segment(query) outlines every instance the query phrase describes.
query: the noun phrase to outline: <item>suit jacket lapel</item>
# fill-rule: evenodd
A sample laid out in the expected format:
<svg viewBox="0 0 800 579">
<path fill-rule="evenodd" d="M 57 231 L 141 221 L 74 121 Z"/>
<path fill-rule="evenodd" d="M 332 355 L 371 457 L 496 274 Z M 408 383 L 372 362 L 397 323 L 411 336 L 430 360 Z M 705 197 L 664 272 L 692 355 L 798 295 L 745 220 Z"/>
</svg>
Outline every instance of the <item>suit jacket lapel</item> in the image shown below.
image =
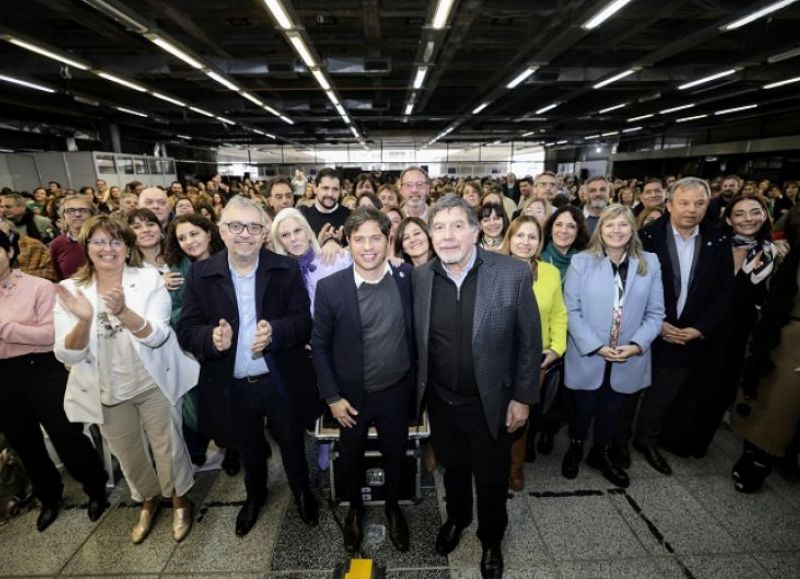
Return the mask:
<svg viewBox="0 0 800 579">
<path fill-rule="evenodd" d="M 473 348 L 479 343 L 478 334 L 480 328 L 484 328 L 485 320 L 490 311 L 493 300 L 495 284 L 497 275 L 494 269 L 494 262 L 487 260 L 483 260 L 477 272 L 477 283 L 472 338 Z"/>
<path fill-rule="evenodd" d="M 270 277 L 268 271 L 268 264 L 264 252 L 262 252 L 259 259 L 259 263 L 256 278 L 256 310 L 257 320 L 266 319 L 263 310 L 262 312 L 265 297 L 270 281 Z"/>
<path fill-rule="evenodd" d="M 344 277 L 344 282 L 343 295 L 345 311 L 352 311 L 353 315 L 354 323 L 357 334 L 353 337 L 354 341 L 358 346 L 359 351 L 361 351 L 360 346 L 363 340 L 363 332 L 360 315 L 360 311 L 358 301 L 358 290 L 355 284 L 355 279 L 353 276 L 353 266 L 351 265 L 346 271 L 350 273 Z M 363 368 L 363 363 L 359 366 Z"/>
</svg>

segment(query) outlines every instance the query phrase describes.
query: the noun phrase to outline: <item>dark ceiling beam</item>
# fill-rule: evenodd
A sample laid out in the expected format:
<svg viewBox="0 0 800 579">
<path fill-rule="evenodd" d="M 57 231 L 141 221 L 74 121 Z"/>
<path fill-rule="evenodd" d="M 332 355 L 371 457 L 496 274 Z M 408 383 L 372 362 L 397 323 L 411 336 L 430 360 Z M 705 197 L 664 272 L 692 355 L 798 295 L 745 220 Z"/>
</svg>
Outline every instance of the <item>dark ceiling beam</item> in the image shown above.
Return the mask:
<svg viewBox="0 0 800 579">
<path fill-rule="evenodd" d="M 208 52 L 211 55 L 222 58 L 230 58 L 232 55 L 213 40 L 200 28 L 195 24 L 185 11 L 180 10 L 170 5 L 162 0 L 143 0 L 149 7 L 164 18 L 174 24 L 190 37 L 202 45 Z M 203 51 L 193 47 L 196 52 L 203 54 Z"/>
</svg>

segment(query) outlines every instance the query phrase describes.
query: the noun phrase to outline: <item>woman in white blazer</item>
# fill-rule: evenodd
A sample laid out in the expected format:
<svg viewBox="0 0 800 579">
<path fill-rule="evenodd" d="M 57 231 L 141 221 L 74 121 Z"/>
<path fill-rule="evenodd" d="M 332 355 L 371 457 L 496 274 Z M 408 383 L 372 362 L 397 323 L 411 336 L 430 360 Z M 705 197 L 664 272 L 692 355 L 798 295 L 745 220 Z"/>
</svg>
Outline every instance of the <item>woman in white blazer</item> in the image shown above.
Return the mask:
<svg viewBox="0 0 800 579">
<path fill-rule="evenodd" d="M 611 444 L 616 422 L 625 396 L 649 386 L 651 378 L 650 344 L 659 334 L 664 316 L 664 300 L 659 261 L 654 254 L 644 252 L 636 231 L 634 216 L 629 208 L 616 204 L 608 207 L 601 215 L 587 249 L 572 258 L 565 280 L 564 296 L 569 316 L 567 349 L 565 359 L 565 386 L 574 391 L 575 411 L 569 430 L 571 444 L 563 459 L 562 474 L 568 478 L 576 478 L 583 455 L 583 444 L 594 418 L 594 444 L 587 458 L 587 465 L 600 469 L 605 478 L 617 486 L 626 487 L 630 484 L 627 474 L 611 457 Z"/>
<path fill-rule="evenodd" d="M 89 219 L 82 228 L 80 242 L 87 257 L 86 264 L 72 279 L 61 282 L 54 312 L 56 358 L 71 367 L 64 402 L 65 411 L 70 421 L 96 423 L 119 461 L 134 500 L 142 501 L 140 515 L 130 537 L 135 544 L 141 543 L 150 531 L 163 497 L 173 497 L 173 539 L 180 542 L 191 529 L 191 505 L 186 495 L 193 483 L 193 473 L 189 455 L 181 435 L 180 397 L 198 381 L 199 365 L 180 350 L 170 326 L 171 301 L 158 270 L 143 265 L 135 244 L 137 238 L 129 226 L 120 221 L 101 215 Z"/>
</svg>

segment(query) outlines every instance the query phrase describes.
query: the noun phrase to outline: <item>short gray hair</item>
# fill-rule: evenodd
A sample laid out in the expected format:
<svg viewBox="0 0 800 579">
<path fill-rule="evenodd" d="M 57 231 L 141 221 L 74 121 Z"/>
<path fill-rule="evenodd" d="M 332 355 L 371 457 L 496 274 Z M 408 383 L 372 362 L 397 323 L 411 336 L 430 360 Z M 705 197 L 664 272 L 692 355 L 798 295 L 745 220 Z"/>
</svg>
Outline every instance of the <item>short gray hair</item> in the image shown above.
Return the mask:
<svg viewBox="0 0 800 579">
<path fill-rule="evenodd" d="M 469 225 L 475 229 L 480 229 L 480 221 L 477 212 L 459 196 L 455 194 L 448 194 L 436 201 L 429 209 L 428 227 L 432 230 L 433 222 L 436 214 L 442 211 L 459 208 L 463 210 L 466 214 Z"/>
<path fill-rule="evenodd" d="M 96 211 L 93 203 L 87 199 L 84 194 L 72 194 L 68 195 L 61 200 L 58 207 L 58 216 L 63 217 L 65 209 L 65 204 L 69 201 L 78 200 L 85 203 L 88 207 L 90 215 L 95 215 Z"/>
<path fill-rule="evenodd" d="M 667 195 L 667 199 L 672 200 L 676 191 L 680 189 L 701 189 L 705 194 L 707 199 L 711 200 L 711 193 L 709 184 L 706 180 L 696 177 L 684 177 L 674 182 L 669 188 Z"/>
<path fill-rule="evenodd" d="M 227 215 L 230 210 L 238 209 L 239 210 L 254 210 L 258 212 L 260 216 L 262 225 L 266 226 L 269 220 L 269 217 L 264 208 L 250 199 L 241 195 L 235 195 L 228 200 L 223 209 L 220 216 L 220 222 L 227 223 Z"/>
</svg>

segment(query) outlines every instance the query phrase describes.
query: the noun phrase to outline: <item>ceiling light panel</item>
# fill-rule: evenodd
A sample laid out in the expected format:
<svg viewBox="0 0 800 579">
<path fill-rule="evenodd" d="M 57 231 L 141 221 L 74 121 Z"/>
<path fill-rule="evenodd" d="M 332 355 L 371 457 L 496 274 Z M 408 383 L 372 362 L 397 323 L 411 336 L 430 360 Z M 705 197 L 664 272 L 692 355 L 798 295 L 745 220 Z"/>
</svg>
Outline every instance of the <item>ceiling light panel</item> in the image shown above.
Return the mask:
<svg viewBox="0 0 800 579">
<path fill-rule="evenodd" d="M 48 93 L 55 93 L 55 90 L 41 85 L 24 80 L 14 77 L 0 74 L 0 81 L 2 81 L 18 85 Z"/>
<path fill-rule="evenodd" d="M 697 115 L 675 119 L 676 124 L 677 123 L 682 123 L 697 120 L 708 117 L 708 114 L 699 114 L 701 115 Z"/>
<path fill-rule="evenodd" d="M 321 70 L 317 69 L 312 69 L 312 74 L 320 86 L 324 90 L 330 90 L 331 86 L 327 79 L 325 75 Z"/>
<path fill-rule="evenodd" d="M 8 37 L 7 40 L 14 45 L 47 57 L 82 70 L 89 70 L 89 65 L 68 57 L 62 55 L 56 52 L 32 43 L 13 37 Z"/>
<path fill-rule="evenodd" d="M 714 112 L 714 115 L 723 115 L 757 108 L 758 104 L 752 104 L 731 108 L 725 109 Z"/>
<path fill-rule="evenodd" d="M 489 106 L 490 102 L 483 102 L 472 110 L 472 114 L 474 115 L 478 114 L 483 111 L 483 110 Z"/>
<path fill-rule="evenodd" d="M 699 79 L 679 86 L 677 90 L 684 90 L 722 78 L 729 76 L 736 73 L 738 69 L 733 68 L 714 74 Z"/>
<path fill-rule="evenodd" d="M 629 123 L 631 122 L 635 122 L 646 119 L 654 117 L 654 114 L 644 114 L 646 115 L 642 115 L 630 118 L 629 118 L 625 121 Z"/>
<path fill-rule="evenodd" d="M 420 66 L 417 70 L 413 83 L 414 89 L 419 89 L 422 87 L 426 75 L 428 70 L 428 66 Z"/>
<path fill-rule="evenodd" d="M 131 89 L 141 92 L 147 92 L 147 89 L 141 85 L 121 78 L 115 75 L 105 72 L 101 71 L 97 71 L 96 74 L 102 78 L 116 83 Z"/>
<path fill-rule="evenodd" d="M 535 111 L 535 114 L 539 115 L 550 111 L 554 109 L 559 106 L 560 103 L 553 103 L 551 104 L 546 106 Z"/>
<path fill-rule="evenodd" d="M 239 92 L 240 88 L 231 81 L 219 74 L 213 71 L 205 71 L 205 74 L 210 78 L 230 90 L 235 92 Z"/>
<path fill-rule="evenodd" d="M 438 0 L 437 5 L 431 25 L 433 29 L 438 30 L 444 29 L 449 18 L 454 2 L 454 0 Z"/>
<path fill-rule="evenodd" d="M 593 85 L 593 89 L 598 89 L 606 86 L 624 78 L 633 74 L 636 72 L 636 69 L 629 69 L 625 71 L 611 77 L 605 80 L 599 82 Z"/>
<path fill-rule="evenodd" d="M 305 42 L 302 37 L 297 34 L 291 34 L 287 36 L 295 50 L 309 69 L 314 68 L 318 65 L 316 62 Z"/>
<path fill-rule="evenodd" d="M 533 74 L 537 69 L 537 67 L 528 67 L 513 79 L 506 85 L 506 88 L 511 89 L 515 88 Z"/>
<path fill-rule="evenodd" d="M 685 110 L 696 106 L 693 102 L 688 104 L 682 105 L 666 109 L 659 111 L 659 114 L 669 114 L 676 111 Z"/>
<path fill-rule="evenodd" d="M 767 15 L 782 9 L 798 1 L 799 0 L 782 0 L 768 5 L 745 16 L 721 27 L 721 31 L 731 31 L 746 25 Z"/>
<path fill-rule="evenodd" d="M 601 10 L 582 25 L 582 28 L 589 30 L 596 28 L 620 10 L 632 0 L 614 0 L 608 4 Z"/>
<path fill-rule="evenodd" d="M 148 115 L 144 113 L 130 109 L 129 109 L 122 107 L 114 107 L 119 111 L 128 114 L 146 118 L 148 118 Z"/>
<path fill-rule="evenodd" d="M 212 113 L 203 109 L 192 106 L 191 105 L 188 109 L 196 113 L 209 117 L 213 118 L 215 115 Z"/>
<path fill-rule="evenodd" d="M 186 103 L 170 96 L 155 91 L 151 91 L 151 95 L 157 98 L 178 106 L 182 107 L 186 107 L 187 105 Z"/>
<path fill-rule="evenodd" d="M 202 70 L 204 68 L 203 64 L 185 52 L 159 36 L 147 36 L 148 39 L 165 51 L 169 53 L 198 70 Z"/>
<path fill-rule="evenodd" d="M 792 78 L 764 85 L 763 89 L 771 89 L 776 88 L 797 82 L 800 82 L 800 76 Z"/>
<path fill-rule="evenodd" d="M 265 3 L 269 11 L 282 29 L 287 30 L 294 28 L 293 24 L 280 0 L 265 0 Z"/>
<path fill-rule="evenodd" d="M 598 114 L 603 114 L 616 110 L 618 110 L 627 106 L 627 103 L 624 103 L 620 104 L 605 108 L 598 111 Z"/>
</svg>

